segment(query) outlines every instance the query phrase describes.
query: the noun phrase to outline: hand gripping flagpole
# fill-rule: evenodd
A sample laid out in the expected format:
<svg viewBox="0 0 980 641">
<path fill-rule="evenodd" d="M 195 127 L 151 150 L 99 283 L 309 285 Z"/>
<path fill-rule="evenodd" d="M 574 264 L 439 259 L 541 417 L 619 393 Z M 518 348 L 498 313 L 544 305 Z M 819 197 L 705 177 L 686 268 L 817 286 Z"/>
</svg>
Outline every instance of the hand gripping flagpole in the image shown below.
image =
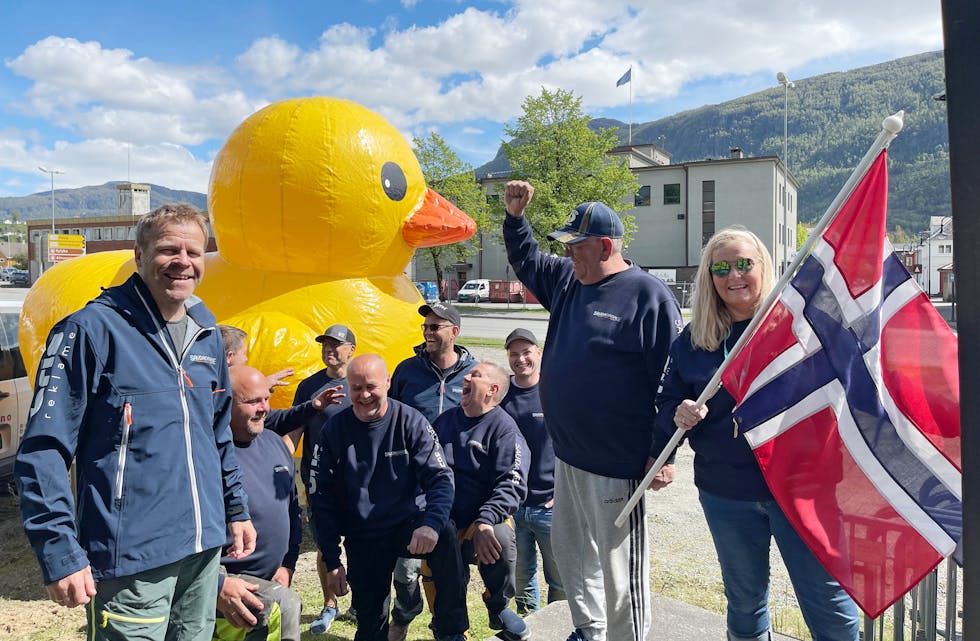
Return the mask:
<svg viewBox="0 0 980 641">
<path fill-rule="evenodd" d="M 882 130 L 843 186 L 796 256 L 760 307 L 749 324 L 695 402 L 697 408 L 701 408 L 719 389 L 722 375 L 727 365 L 739 352 L 780 296 L 782 291 L 825 230 L 837 215 L 880 152 L 887 148 L 903 127 L 904 111 L 900 111 L 882 120 Z M 613 523 L 618 527 L 622 527 L 631 512 L 643 496 L 647 488 L 677 446 L 684 434 L 684 429 L 678 427 Z"/>
</svg>

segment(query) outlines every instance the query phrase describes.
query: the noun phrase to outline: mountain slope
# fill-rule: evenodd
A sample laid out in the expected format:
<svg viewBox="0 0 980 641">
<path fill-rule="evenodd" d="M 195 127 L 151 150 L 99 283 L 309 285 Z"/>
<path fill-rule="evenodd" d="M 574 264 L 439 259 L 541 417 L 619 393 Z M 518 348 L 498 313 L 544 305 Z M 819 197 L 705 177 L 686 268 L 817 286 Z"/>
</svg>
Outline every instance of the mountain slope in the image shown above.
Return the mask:
<svg viewBox="0 0 980 641">
<path fill-rule="evenodd" d="M 118 195 L 116 187 L 121 181 L 113 181 L 101 185 L 70 189 L 54 189 L 55 216 L 59 218 L 101 216 L 118 214 Z M 49 190 L 27 196 L 0 198 L 0 219 L 11 219 L 16 212 L 18 220 L 51 218 L 51 194 Z M 165 203 L 181 202 L 190 204 L 202 210 L 206 209 L 206 195 L 196 192 L 177 190 L 151 184 L 150 199 L 151 210 Z"/>
<path fill-rule="evenodd" d="M 797 81 L 788 96 L 788 167 L 801 183 L 799 202 L 801 220 L 813 221 L 820 217 L 879 131 L 882 119 L 899 110 L 905 110 L 905 127 L 890 149 L 889 227 L 900 225 L 911 231 L 926 228 L 928 216 L 950 213 L 948 150 L 945 103 L 934 101 L 933 95 L 944 90 L 943 53 L 931 52 L 845 72 L 825 74 Z M 633 125 L 633 144 L 655 143 L 672 153 L 672 163 L 727 157 L 731 147 L 741 147 L 748 156 L 783 155 L 784 90 L 781 86 L 737 99 L 676 114 L 656 121 Z M 618 126 L 620 140 L 626 144 L 627 124 L 607 119 L 596 119 L 590 125 L 596 128 Z M 501 152 L 495 159 L 478 169 L 476 173 L 507 171 L 508 166 Z"/>
</svg>

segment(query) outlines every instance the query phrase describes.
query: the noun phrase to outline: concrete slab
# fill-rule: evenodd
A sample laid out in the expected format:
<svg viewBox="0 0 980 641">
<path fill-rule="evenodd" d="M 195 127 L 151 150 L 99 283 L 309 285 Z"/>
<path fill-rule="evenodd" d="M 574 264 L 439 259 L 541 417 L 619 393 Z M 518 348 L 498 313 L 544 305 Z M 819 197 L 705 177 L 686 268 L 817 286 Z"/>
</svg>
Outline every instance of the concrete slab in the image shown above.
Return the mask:
<svg viewBox="0 0 980 641">
<path fill-rule="evenodd" d="M 725 617 L 685 603 L 654 594 L 652 602 L 653 622 L 647 641 L 705 641 L 711 639 L 722 641 L 726 638 Z M 572 630 L 570 615 L 566 601 L 560 601 L 551 604 L 539 611 L 527 617 L 526 621 L 532 632 L 530 641 L 565 641 Z M 775 641 L 794 641 L 793 637 L 776 634 L 771 638 Z M 497 641 L 497 637 L 491 637 L 486 641 Z"/>
</svg>

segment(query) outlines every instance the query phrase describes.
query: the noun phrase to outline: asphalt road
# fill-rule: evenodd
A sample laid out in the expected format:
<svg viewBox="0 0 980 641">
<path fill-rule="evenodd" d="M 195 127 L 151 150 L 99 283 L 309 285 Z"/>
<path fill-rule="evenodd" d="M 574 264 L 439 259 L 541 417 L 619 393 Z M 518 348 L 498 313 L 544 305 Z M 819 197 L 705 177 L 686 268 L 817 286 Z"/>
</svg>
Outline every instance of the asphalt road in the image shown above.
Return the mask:
<svg viewBox="0 0 980 641">
<path fill-rule="evenodd" d="M 547 314 L 507 314 L 502 312 L 498 315 L 485 315 L 471 316 L 466 314 L 465 310 L 461 310 L 462 317 L 461 328 L 461 337 L 496 339 L 503 340 L 514 328 L 521 327 L 531 330 L 540 341 L 544 340 L 548 325 Z"/>
</svg>

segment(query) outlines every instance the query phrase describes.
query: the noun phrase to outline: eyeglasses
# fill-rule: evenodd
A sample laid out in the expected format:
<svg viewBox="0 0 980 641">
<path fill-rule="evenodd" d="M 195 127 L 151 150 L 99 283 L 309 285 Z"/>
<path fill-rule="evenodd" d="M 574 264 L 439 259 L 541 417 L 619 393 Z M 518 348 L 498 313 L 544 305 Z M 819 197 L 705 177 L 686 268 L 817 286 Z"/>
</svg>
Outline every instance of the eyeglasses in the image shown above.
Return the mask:
<svg viewBox="0 0 980 641">
<path fill-rule="evenodd" d="M 728 276 L 733 268 L 743 274 L 749 273 L 753 269 L 755 262 L 749 258 L 740 257 L 735 260 L 734 267 L 728 260 L 720 260 L 710 265 L 710 271 L 713 275 L 720 278 L 724 278 Z"/>
<path fill-rule="evenodd" d="M 453 324 L 440 324 L 432 323 L 428 324 L 424 323 L 420 326 L 423 332 L 428 331 L 435 332 L 447 327 L 451 327 Z"/>
</svg>

